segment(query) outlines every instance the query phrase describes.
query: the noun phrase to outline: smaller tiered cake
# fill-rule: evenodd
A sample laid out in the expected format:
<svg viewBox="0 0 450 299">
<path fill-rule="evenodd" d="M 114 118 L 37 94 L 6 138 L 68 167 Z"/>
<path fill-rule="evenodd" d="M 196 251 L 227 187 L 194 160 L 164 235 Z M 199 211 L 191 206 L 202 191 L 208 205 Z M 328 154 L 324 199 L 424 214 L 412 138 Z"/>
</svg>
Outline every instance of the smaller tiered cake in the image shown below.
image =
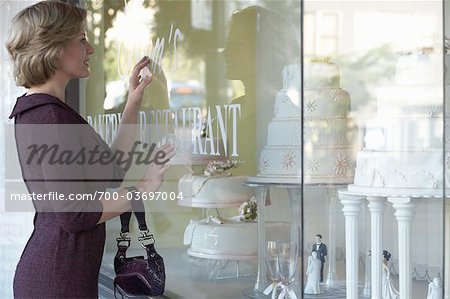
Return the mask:
<svg viewBox="0 0 450 299">
<path fill-rule="evenodd" d="M 257 225 L 256 221 L 246 222 L 241 221 L 239 215 L 225 220 L 224 219 L 223 223 L 201 221 L 194 221 L 193 219 L 186 229 L 185 233 L 184 244 L 187 245 L 192 244 L 188 250 L 188 254 L 195 257 L 222 260 L 245 260 L 256 259 L 257 255 Z M 266 222 L 266 240 L 276 240 L 289 241 L 289 223 L 275 222 Z"/>
<path fill-rule="evenodd" d="M 186 228 L 184 236 L 184 245 L 191 245 L 187 252 L 190 256 L 209 259 L 230 260 L 242 260 L 255 259 L 257 255 L 257 224 L 255 220 L 257 213 L 257 206 L 253 196 L 253 189 L 244 185 L 248 177 L 232 176 L 229 170 L 240 163 L 232 161 L 214 161 L 209 163 L 202 175 L 188 174 L 181 178 L 178 185 L 184 199 L 178 201 L 179 205 L 201 208 L 216 208 L 239 207 L 239 216 L 228 218 L 222 218 L 218 216 L 211 216 L 201 220 L 192 220 Z M 266 222 L 266 232 L 268 238 L 287 240 L 288 224 L 282 223 Z"/>
</svg>

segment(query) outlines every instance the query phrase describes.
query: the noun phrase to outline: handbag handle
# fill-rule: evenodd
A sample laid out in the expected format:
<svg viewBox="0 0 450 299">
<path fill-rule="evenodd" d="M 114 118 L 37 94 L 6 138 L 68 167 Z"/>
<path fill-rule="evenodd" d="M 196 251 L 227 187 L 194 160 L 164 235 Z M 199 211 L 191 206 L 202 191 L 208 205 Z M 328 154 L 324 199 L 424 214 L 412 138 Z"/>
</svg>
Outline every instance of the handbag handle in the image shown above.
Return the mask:
<svg viewBox="0 0 450 299">
<path fill-rule="evenodd" d="M 132 210 L 125 212 L 120 215 L 121 227 L 120 237 L 116 239 L 118 244 L 122 241 L 128 241 L 128 248 L 130 245 L 130 237 L 128 236 L 129 230 L 129 225 L 132 213 L 134 213 L 136 218 L 138 222 L 139 230 L 141 232 L 142 236 L 137 239 L 142 242 L 141 244 L 145 249 L 146 247 L 142 241 L 151 240 L 153 245 L 155 242 L 153 235 L 149 234 L 149 230 L 146 223 L 145 216 L 145 207 L 142 200 L 137 200 L 135 196 L 136 192 L 139 192 L 135 186 L 127 187 L 126 188 L 129 192 L 133 192 L 134 195 L 131 203 Z"/>
</svg>

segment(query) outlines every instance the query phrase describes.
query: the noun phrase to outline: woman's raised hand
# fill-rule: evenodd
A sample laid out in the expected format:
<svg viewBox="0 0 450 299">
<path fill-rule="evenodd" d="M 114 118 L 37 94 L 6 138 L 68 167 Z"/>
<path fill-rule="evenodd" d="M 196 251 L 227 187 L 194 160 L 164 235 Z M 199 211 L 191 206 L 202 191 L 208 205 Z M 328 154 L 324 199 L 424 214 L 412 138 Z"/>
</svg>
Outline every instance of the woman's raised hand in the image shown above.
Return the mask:
<svg viewBox="0 0 450 299">
<path fill-rule="evenodd" d="M 136 187 L 142 192 L 154 192 L 158 190 L 164 180 L 164 176 L 169 167 L 171 166 L 166 163 L 176 154 L 175 145 L 173 144 L 167 144 L 157 149 L 157 153 L 162 152 L 166 155 L 161 158 L 164 162 L 163 163 L 156 161 L 152 162 L 148 168 L 144 176 L 139 183 L 136 184 Z"/>
<path fill-rule="evenodd" d="M 129 84 L 128 103 L 136 105 L 140 107 L 145 87 L 152 82 L 152 76 L 145 76 L 141 79 L 139 75 L 141 71 L 150 63 L 149 57 L 145 56 L 134 66 L 131 76 L 129 80 Z"/>
</svg>

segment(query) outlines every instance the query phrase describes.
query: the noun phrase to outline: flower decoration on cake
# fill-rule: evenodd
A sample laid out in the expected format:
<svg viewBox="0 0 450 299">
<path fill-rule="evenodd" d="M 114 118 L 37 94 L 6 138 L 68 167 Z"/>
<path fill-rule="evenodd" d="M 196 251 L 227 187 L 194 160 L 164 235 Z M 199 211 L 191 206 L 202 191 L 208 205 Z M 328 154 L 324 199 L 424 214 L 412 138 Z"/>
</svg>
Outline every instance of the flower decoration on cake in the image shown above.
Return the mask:
<svg viewBox="0 0 450 299">
<path fill-rule="evenodd" d="M 284 153 L 283 158 L 283 162 L 282 160 L 283 167 L 284 169 L 288 169 L 293 167 L 296 163 L 296 156 L 292 150 L 288 150 Z"/>
<path fill-rule="evenodd" d="M 310 62 L 317 63 L 325 63 L 327 64 L 332 63 L 332 57 L 330 56 L 320 56 L 316 57 L 312 58 L 311 57 Z"/>
<path fill-rule="evenodd" d="M 261 158 L 260 164 L 259 167 L 259 171 L 261 174 L 265 174 L 266 173 L 268 168 L 270 165 L 270 160 L 269 160 L 265 158 Z"/>
<path fill-rule="evenodd" d="M 238 166 L 241 162 L 237 161 L 227 160 L 225 161 L 213 161 L 209 163 L 204 171 L 204 175 L 208 177 L 223 174 L 225 171 Z"/>
<path fill-rule="evenodd" d="M 394 170 L 393 173 L 400 177 L 404 182 L 408 182 L 407 181 L 406 175 L 401 172 L 398 170 Z"/>
<path fill-rule="evenodd" d="M 338 78 L 336 77 L 330 77 L 329 79 L 329 83 L 333 86 L 337 84 Z"/>
<path fill-rule="evenodd" d="M 308 169 L 313 173 L 317 171 L 318 171 L 319 167 L 320 167 L 319 164 L 318 160 L 314 159 L 308 162 Z"/>
<path fill-rule="evenodd" d="M 312 112 L 316 110 L 316 102 L 313 100 L 309 100 L 306 105 L 306 109 L 307 111 Z"/>
<path fill-rule="evenodd" d="M 252 197 L 249 201 L 242 203 L 239 209 L 239 212 L 240 220 L 243 221 L 247 222 L 255 220 L 257 217 L 257 205 L 255 197 Z"/>
<path fill-rule="evenodd" d="M 348 165 L 347 158 L 339 153 L 338 153 L 336 157 L 335 158 L 335 168 L 334 166 L 335 173 L 336 175 L 341 176 L 345 175 L 347 173 Z"/>
<path fill-rule="evenodd" d="M 331 89 L 330 92 L 330 97 L 333 101 L 337 101 L 339 98 L 340 93 L 339 90 L 333 89 Z"/>
<path fill-rule="evenodd" d="M 439 109 L 439 107 L 435 106 L 431 106 L 430 105 L 428 114 L 430 118 L 433 118 L 437 116 Z"/>
</svg>

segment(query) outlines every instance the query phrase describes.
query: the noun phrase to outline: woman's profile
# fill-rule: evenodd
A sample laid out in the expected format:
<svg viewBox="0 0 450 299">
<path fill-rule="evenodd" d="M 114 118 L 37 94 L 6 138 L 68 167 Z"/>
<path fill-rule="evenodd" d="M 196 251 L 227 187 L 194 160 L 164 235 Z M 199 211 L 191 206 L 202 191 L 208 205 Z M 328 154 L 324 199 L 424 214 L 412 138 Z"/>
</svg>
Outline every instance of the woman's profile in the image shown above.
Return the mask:
<svg viewBox="0 0 450 299">
<path fill-rule="evenodd" d="M 17 99 L 10 118 L 15 118 L 15 137 L 22 174 L 29 193 L 40 194 L 60 194 L 64 200 L 51 200 L 33 201 L 35 211 L 33 231 L 23 251 L 15 271 L 13 286 L 15 298 L 98 298 L 98 278 L 106 237 L 105 222 L 132 209 L 128 197 L 136 192 L 154 192 L 160 187 L 169 165 L 162 163 L 151 163 L 142 179 L 134 185 L 119 189 L 128 168 L 120 163 L 132 159 L 134 142 L 132 129 L 126 130 L 126 125 L 136 124 L 138 112 L 145 87 L 151 83 L 151 77 L 139 81 L 139 71 L 151 62 L 145 56 L 136 64 L 130 77 L 129 94 L 120 125 L 111 148 L 107 145 L 81 115 L 66 104 L 65 91 L 68 82 L 73 78 L 85 78 L 89 76 L 89 58 L 95 51 L 86 38 L 86 11 L 79 7 L 55 1 L 42 1 L 20 11 L 13 19 L 6 47 L 13 63 L 16 85 L 26 87 L 27 93 Z M 42 160 L 34 159 L 30 152 L 34 145 L 55 149 L 53 157 L 41 153 Z M 117 200 L 105 200 L 99 195 L 109 188 L 116 188 Z M 158 149 L 168 161 L 174 154 L 174 145 L 166 145 Z"/>
<path fill-rule="evenodd" d="M 245 95 L 234 99 L 231 104 L 241 104 L 241 115 L 238 125 L 238 141 L 242 143 L 246 140 L 251 141 L 240 147 L 239 159 L 246 163 L 238 168 L 236 173 L 243 171 L 245 175 L 256 175 L 256 156 L 258 140 L 262 145 L 266 143 L 258 139 L 258 136 L 265 136 L 267 125 L 273 113 L 273 102 L 277 93 L 282 87 L 282 70 L 285 65 L 295 62 L 300 54 L 300 42 L 296 37 L 295 28 L 284 16 L 272 10 L 259 6 L 251 6 L 235 11 L 232 15 L 223 53 L 226 66 L 226 79 L 231 80 L 238 80 L 243 83 L 245 90 Z M 266 123 L 261 122 L 262 118 Z"/>
</svg>

